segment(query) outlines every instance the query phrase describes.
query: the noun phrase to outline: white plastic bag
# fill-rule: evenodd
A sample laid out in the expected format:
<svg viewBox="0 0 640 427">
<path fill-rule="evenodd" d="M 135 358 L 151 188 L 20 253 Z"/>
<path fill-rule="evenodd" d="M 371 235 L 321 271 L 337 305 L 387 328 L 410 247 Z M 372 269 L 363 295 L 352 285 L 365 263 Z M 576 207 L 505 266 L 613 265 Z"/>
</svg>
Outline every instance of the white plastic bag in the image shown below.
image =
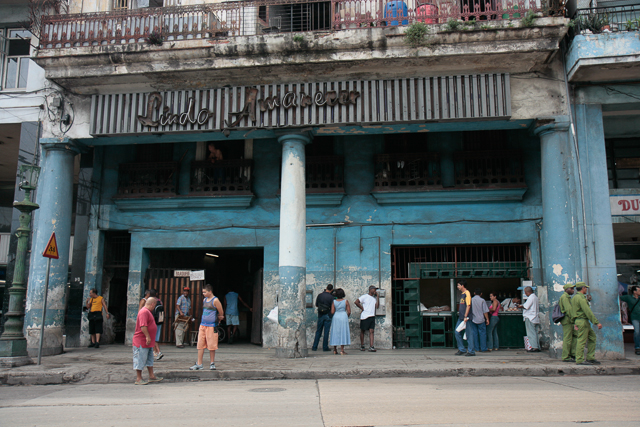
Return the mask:
<svg viewBox="0 0 640 427">
<path fill-rule="evenodd" d="M 531 351 L 532 347 L 530 344 L 529 339 L 526 335 L 524 338 L 524 342 L 525 350 L 529 351 L 530 349 Z"/>
<path fill-rule="evenodd" d="M 278 323 L 278 306 L 275 306 L 274 309 L 271 310 L 267 317 L 270 320 L 276 323 Z"/>
<path fill-rule="evenodd" d="M 466 322 L 461 322 L 456 329 L 457 332 L 461 332 L 466 329 Z"/>
</svg>

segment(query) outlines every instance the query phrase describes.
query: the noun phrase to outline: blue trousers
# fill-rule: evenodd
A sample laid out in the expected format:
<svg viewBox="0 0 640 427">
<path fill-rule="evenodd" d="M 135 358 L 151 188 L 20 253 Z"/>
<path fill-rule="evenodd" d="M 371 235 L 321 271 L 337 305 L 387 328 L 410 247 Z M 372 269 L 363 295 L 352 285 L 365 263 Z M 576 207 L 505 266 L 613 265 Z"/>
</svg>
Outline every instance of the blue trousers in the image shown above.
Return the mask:
<svg viewBox="0 0 640 427">
<path fill-rule="evenodd" d="M 487 329 L 487 343 L 489 349 L 499 349 L 499 340 L 498 336 L 497 325 L 499 321 L 499 316 L 490 316 L 490 323 Z"/>
<path fill-rule="evenodd" d="M 467 350 L 464 345 L 463 335 L 465 331 L 459 332 L 457 330 L 458 326 L 462 323 L 463 323 L 463 320 L 458 319 L 456 326 L 455 333 L 454 333 L 459 351 L 462 352 L 466 352 Z M 469 321 L 467 324 L 470 323 Z"/>
<path fill-rule="evenodd" d="M 640 349 L 640 321 L 638 320 L 632 320 L 631 322 L 634 328 L 634 345 L 636 350 Z"/>
<path fill-rule="evenodd" d="M 317 350 L 320 338 L 324 330 L 323 343 L 323 351 L 329 351 L 329 334 L 332 320 L 329 314 L 325 314 L 323 315 L 319 315 L 318 318 L 317 328 L 313 345 L 311 350 Z"/>
</svg>

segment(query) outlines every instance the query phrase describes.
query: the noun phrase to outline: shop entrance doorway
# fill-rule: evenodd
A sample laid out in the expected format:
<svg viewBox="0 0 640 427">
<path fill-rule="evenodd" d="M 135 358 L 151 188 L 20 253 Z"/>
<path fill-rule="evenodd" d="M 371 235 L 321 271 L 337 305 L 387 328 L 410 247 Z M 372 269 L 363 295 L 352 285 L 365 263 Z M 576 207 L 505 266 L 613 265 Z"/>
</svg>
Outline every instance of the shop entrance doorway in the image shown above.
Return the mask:
<svg viewBox="0 0 640 427">
<path fill-rule="evenodd" d="M 242 249 L 210 248 L 211 249 L 167 250 L 149 250 L 150 266 L 146 271 L 144 281 L 146 289 L 156 289 L 165 307 L 166 321 L 162 329 L 160 343 L 175 343 L 175 335 L 172 325 L 176 310 L 176 302 L 185 287 L 189 287 L 192 306 L 191 314 L 195 319 L 189 331 L 197 331 L 202 313 L 202 288 L 207 283 L 212 285 L 214 294 L 224 306 L 225 296 L 228 292 L 235 292 L 253 309 L 253 313 L 242 304 L 238 303 L 240 324 L 233 342 L 247 342 L 262 345 L 261 326 L 262 296 L 263 248 Z M 192 271 L 204 271 L 204 280 L 191 280 L 186 274 Z"/>
<path fill-rule="evenodd" d="M 500 302 L 508 303 L 511 298 L 520 297 L 523 280 L 529 280 L 531 260 L 528 244 L 512 244 L 508 245 L 487 245 L 400 247 L 392 247 L 392 273 L 394 345 L 398 348 L 422 348 L 429 347 L 454 348 L 456 344 L 454 334 L 460 295 L 456 288 L 456 280 L 465 279 L 472 297 L 475 289 L 481 289 L 483 299 L 489 300 L 489 293 L 496 293 Z M 524 325 L 521 311 L 503 311 L 498 326 L 501 348 L 523 347 Z"/>
</svg>

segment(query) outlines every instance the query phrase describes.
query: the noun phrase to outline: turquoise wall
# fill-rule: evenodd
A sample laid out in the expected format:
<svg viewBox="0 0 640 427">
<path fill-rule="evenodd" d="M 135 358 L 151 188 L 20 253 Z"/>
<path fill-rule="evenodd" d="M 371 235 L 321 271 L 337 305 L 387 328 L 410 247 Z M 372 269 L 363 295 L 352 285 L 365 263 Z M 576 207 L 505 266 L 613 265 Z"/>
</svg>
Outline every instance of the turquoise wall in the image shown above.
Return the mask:
<svg viewBox="0 0 640 427">
<path fill-rule="evenodd" d="M 342 136 L 334 138 L 335 152 L 344 156 L 345 196 L 339 207 L 307 207 L 307 223 L 321 224 L 347 222 L 344 226 L 311 227 L 307 229 L 307 289 L 313 290 L 314 296 L 334 280 L 334 240 L 336 265 L 336 286 L 344 288 L 350 301 L 360 297 L 372 283 L 388 290 L 387 304 L 391 309 L 391 247 L 395 245 L 420 245 L 530 243 L 534 267 L 539 267 L 536 223 L 541 219 L 540 156 L 539 140 L 524 130 L 510 132 L 510 148 L 523 150 L 527 190 L 522 201 L 455 203 L 436 205 L 379 205 L 371 194 L 374 183 L 374 155 L 382 152 L 384 145 L 382 135 Z M 88 258 L 96 259 L 100 249 L 99 230 L 129 230 L 132 236 L 129 281 L 128 340 L 133 330 L 139 298 L 144 286 L 141 281 L 148 264 L 148 249 L 173 248 L 205 248 L 264 247 L 263 342 L 265 347 L 276 347 L 276 327 L 266 316 L 275 305 L 278 285 L 278 235 L 280 202 L 278 197 L 281 145 L 274 139 L 254 140 L 253 191 L 256 197 L 249 208 L 236 210 L 120 211 L 111 199 L 117 192 L 118 163 L 134 161 L 135 145 L 108 146 L 96 150 L 94 177 L 100 192 L 98 200 L 94 197 L 94 212 L 99 213 L 90 232 L 95 238 L 89 240 Z M 461 150 L 461 133 L 429 133 L 424 151 Z M 390 309 L 388 316 L 377 318 L 376 345 L 382 349 L 393 346 Z M 177 143 L 174 153 L 189 152 L 183 163 L 187 166 L 195 154 L 195 142 Z M 314 336 L 316 315 L 314 309 L 307 309 L 307 339 L 310 346 Z M 358 316 L 352 315 L 352 342 L 359 343 Z M 88 271 L 85 287 L 90 288 L 99 278 L 97 265 L 93 272 Z M 476 200 L 481 191 L 468 191 L 468 200 Z"/>
</svg>

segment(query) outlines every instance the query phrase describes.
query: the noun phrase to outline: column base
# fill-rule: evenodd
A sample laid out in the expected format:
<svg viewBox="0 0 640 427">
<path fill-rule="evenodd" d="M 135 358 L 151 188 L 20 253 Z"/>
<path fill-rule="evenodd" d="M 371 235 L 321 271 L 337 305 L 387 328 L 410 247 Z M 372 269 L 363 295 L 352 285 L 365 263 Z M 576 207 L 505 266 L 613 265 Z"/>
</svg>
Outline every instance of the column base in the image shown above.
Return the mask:
<svg viewBox="0 0 640 427">
<path fill-rule="evenodd" d="M 27 356 L 19 356 L 17 357 L 0 357 L 0 368 L 11 368 L 34 364 L 33 360 Z"/>
<path fill-rule="evenodd" d="M 58 326 L 53 326 L 49 327 L 45 327 L 42 352 L 42 356 L 47 356 L 61 354 L 63 353 L 63 339 L 62 328 Z M 40 344 L 40 327 L 35 328 L 27 328 L 27 332 L 26 336 L 27 342 L 27 351 L 30 357 L 37 357 Z"/>
<path fill-rule="evenodd" d="M 304 358 L 308 357 L 308 349 L 306 348 L 297 350 L 289 348 L 276 348 L 276 358 L 290 358 L 288 359 L 296 358 Z"/>
<path fill-rule="evenodd" d="M 0 340 L 0 358 L 28 357 L 27 348 L 27 342 L 25 338 L 19 338 L 21 339 Z"/>
</svg>

